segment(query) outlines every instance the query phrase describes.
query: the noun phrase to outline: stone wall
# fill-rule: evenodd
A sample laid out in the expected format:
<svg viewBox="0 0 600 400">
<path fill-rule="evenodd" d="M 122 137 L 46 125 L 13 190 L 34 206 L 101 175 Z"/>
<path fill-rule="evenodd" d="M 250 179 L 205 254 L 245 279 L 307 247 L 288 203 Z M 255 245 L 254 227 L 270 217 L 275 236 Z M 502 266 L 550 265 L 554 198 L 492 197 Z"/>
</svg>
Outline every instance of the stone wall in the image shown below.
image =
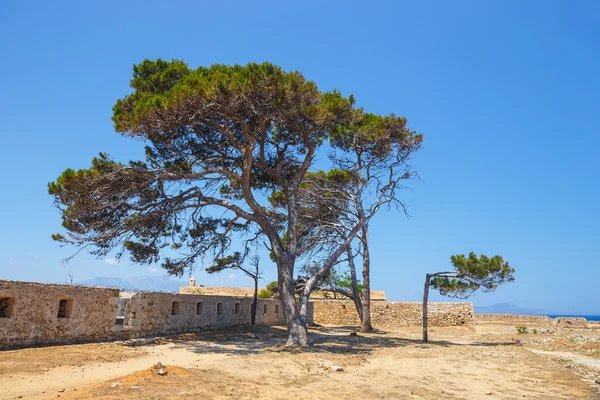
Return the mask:
<svg viewBox="0 0 600 400">
<path fill-rule="evenodd" d="M 216 295 L 223 296 L 230 296 L 253 297 L 254 292 L 254 288 L 231 288 L 215 287 L 193 286 L 181 286 L 178 293 L 191 294 Z M 316 290 L 311 293 L 311 300 L 324 299 L 330 299 L 334 296 L 331 292 L 322 290 Z M 386 301 L 385 291 L 371 290 L 371 301 Z M 337 294 L 338 298 L 343 298 L 344 296 Z M 265 288 L 259 288 L 259 291 L 263 289 Z"/>
<path fill-rule="evenodd" d="M 95 341 L 178 333 L 250 324 L 252 298 L 242 297 L 194 295 L 171 293 L 124 293 L 121 297 L 118 289 L 99 288 L 65 285 L 54 285 L 0 280 L 0 348 L 44 344 Z M 257 324 L 270 325 L 285 324 L 280 301 L 259 299 L 257 313 Z M 309 321 L 312 322 L 312 302 L 309 308 Z"/>
<path fill-rule="evenodd" d="M 99 340 L 111 335 L 112 329 L 115 323 L 115 307 L 119 294 L 119 289 L 94 288 L 65 285 L 51 285 L 36 283 L 5 281 L 0 281 L 0 300 L 2 311 L 0 319 L 0 346 L 27 345 L 42 343 L 65 342 L 77 340 Z"/>
<path fill-rule="evenodd" d="M 547 316 L 514 315 L 512 314 L 476 314 L 474 319 L 478 322 L 495 322 L 493 323 L 503 322 L 511 324 L 535 324 L 554 325 L 560 327 L 584 328 L 596 325 L 594 321 L 588 321 L 582 317 L 558 317 L 554 319 Z"/>
<path fill-rule="evenodd" d="M 554 319 L 554 323 L 556 326 L 565 327 L 586 327 L 588 326 L 588 322 L 585 318 L 581 317 L 558 317 Z"/>
<path fill-rule="evenodd" d="M 422 302 L 371 302 L 371 314 L 372 324 L 377 327 L 412 326 L 422 325 Z M 474 314 L 472 302 L 430 302 L 428 306 L 428 321 L 430 326 L 454 326 L 467 324 L 471 322 Z M 357 312 L 354 303 L 350 301 L 331 300 L 329 301 L 314 301 L 314 321 L 319 324 L 332 325 L 360 325 Z"/>
<path fill-rule="evenodd" d="M 542 323 L 551 324 L 552 320 L 550 317 L 546 316 L 516 315 L 510 314 L 476 314 L 474 319 L 478 322 L 484 322 L 488 321 L 493 322 L 520 323 Z"/>
<path fill-rule="evenodd" d="M 168 293 L 140 293 L 131 297 L 127 309 L 128 314 L 122 326 L 113 328 L 113 332 L 133 332 L 133 336 L 170 334 L 250 324 L 252 299 L 242 297 L 195 295 Z M 263 300 L 259 299 L 256 324 L 271 325 L 285 324 L 280 302 L 276 300 Z"/>
</svg>

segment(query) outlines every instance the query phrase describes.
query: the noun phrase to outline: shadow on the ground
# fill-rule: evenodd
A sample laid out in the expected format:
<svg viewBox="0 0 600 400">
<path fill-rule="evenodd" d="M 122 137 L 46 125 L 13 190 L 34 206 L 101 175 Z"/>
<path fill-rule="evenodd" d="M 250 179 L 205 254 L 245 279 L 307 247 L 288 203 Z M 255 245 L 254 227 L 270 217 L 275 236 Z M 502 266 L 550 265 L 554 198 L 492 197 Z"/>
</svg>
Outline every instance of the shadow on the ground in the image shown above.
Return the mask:
<svg viewBox="0 0 600 400">
<path fill-rule="evenodd" d="M 357 327 L 310 327 L 309 332 L 309 338 L 310 346 L 302 348 L 292 348 L 285 346 L 287 335 L 285 327 L 277 326 L 246 326 L 226 329 L 184 334 L 160 338 L 151 343 L 158 344 L 171 344 L 198 353 L 231 354 L 239 355 L 256 354 L 263 352 L 286 352 L 290 353 L 307 352 L 319 352 L 337 354 L 367 354 L 377 349 L 410 346 L 423 349 L 430 349 L 440 346 L 444 347 L 459 346 L 514 346 L 513 342 L 482 342 L 478 341 L 466 342 L 456 342 L 441 340 L 431 340 L 425 344 L 421 340 L 401 337 L 391 333 L 379 330 L 368 334 L 351 335 Z"/>
</svg>

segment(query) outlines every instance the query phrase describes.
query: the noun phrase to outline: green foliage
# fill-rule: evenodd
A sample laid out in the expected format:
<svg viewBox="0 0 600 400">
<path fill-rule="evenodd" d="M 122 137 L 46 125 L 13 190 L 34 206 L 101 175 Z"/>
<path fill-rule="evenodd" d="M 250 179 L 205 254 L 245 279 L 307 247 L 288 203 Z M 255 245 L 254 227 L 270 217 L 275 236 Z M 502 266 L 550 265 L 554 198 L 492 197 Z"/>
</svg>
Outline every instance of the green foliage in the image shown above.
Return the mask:
<svg viewBox="0 0 600 400">
<path fill-rule="evenodd" d="M 352 279 L 349 272 L 344 272 L 342 275 L 336 268 L 332 268 L 317 282 L 317 286 L 322 289 L 334 291 L 339 290 L 350 292 L 352 291 Z M 320 268 L 320 264 L 314 260 L 313 262 L 303 266 L 302 271 L 306 276 L 310 276 L 316 273 Z M 360 294 L 362 294 L 363 285 L 357 279 L 357 286 Z M 327 293 L 323 295 L 327 297 Z"/>
<path fill-rule="evenodd" d="M 211 250 L 221 256 L 229 245 L 231 234 L 248 234 L 251 222 L 258 222 L 247 214 L 240 218 L 240 210 L 251 212 L 247 206 L 248 190 L 262 191 L 265 198 L 278 191 L 287 196 L 283 187 L 303 166 L 309 150 L 313 153 L 339 124 L 348 123 L 353 115 L 354 98 L 342 96 L 338 91 L 324 92 L 297 72 L 288 72 L 270 63 L 239 65 L 215 65 L 193 69 L 181 60 L 144 60 L 133 68 L 132 93 L 117 101 L 113 108 L 113 122 L 117 132 L 144 140 L 147 144 L 145 162 L 133 161 L 128 164 L 117 163 L 104 153 L 93 159 L 90 169 L 66 169 L 48 188 L 62 214 L 64 227 L 69 235 L 56 234 L 52 237 L 61 243 L 92 247 L 92 253 L 100 257 L 117 247 L 120 255 L 128 252 L 132 261 L 138 263 L 157 262 L 161 257 L 162 249 L 179 250 L 181 257 L 163 259 L 163 265 L 169 272 L 181 275 L 184 269 L 192 267 L 196 258 Z M 284 227 L 282 214 L 270 213 L 262 215 L 261 226 Z M 222 207 L 234 214 L 221 218 L 207 217 L 214 214 L 193 211 L 217 206 Z M 243 154 L 251 154 L 251 160 L 245 160 Z M 250 188 L 243 188 L 247 178 Z"/>
<path fill-rule="evenodd" d="M 514 327 L 516 328 L 518 334 L 527 334 L 529 333 L 529 329 L 527 327 L 523 326 L 518 326 Z"/>
<path fill-rule="evenodd" d="M 311 119 L 319 123 L 338 125 L 334 121 L 350 118 L 354 101 L 352 97 L 345 98 L 337 91 L 320 93 L 314 82 L 308 81 L 298 72 L 285 72 L 279 67 L 269 63 L 240 65 L 230 65 L 215 64 L 209 67 L 190 68 L 180 60 L 167 61 L 159 59 L 155 61 L 147 60 L 134 67 L 134 76 L 130 84 L 135 92 L 116 102 L 113 111 L 113 119 L 116 131 L 133 135 L 149 136 L 157 128 L 155 118 L 156 112 L 178 114 L 193 105 L 219 104 L 219 108 L 227 114 L 236 115 L 246 118 L 263 118 L 269 115 L 281 117 L 288 124 L 294 119 L 302 120 Z M 281 129 L 277 134 L 277 140 L 290 140 L 295 133 Z M 254 110 L 246 108 L 249 102 L 254 103 Z M 203 112 L 198 107 L 195 112 Z"/>
<path fill-rule="evenodd" d="M 350 273 L 346 272 L 340 276 L 339 273 L 337 276 L 334 281 L 334 285 L 339 288 L 349 291 L 353 290 L 352 289 L 352 279 Z M 357 287 L 360 294 L 362 295 L 363 286 L 359 279 L 358 281 L 357 279 Z"/>
<path fill-rule="evenodd" d="M 206 269 L 206 272 L 209 274 L 217 273 L 227 269 L 238 268 L 242 265 L 242 256 L 240 252 L 236 252 L 231 255 L 224 257 L 214 259 L 214 264 Z"/>
<path fill-rule="evenodd" d="M 334 148 L 343 152 L 360 147 L 360 151 L 380 160 L 407 155 L 419 147 L 422 137 L 406 128 L 406 119 L 393 115 L 382 117 L 357 108 L 353 96 L 343 96 L 338 90 L 322 91 L 298 71 L 288 71 L 269 63 L 238 65 L 215 64 L 208 67 L 190 68 L 183 60 L 145 60 L 134 67 L 131 81 L 132 93 L 116 101 L 112 118 L 116 132 L 141 140 L 146 144 L 144 161 L 116 162 L 102 152 L 87 169 L 67 169 L 47 187 L 61 213 L 66 234 L 55 234 L 52 238 L 62 243 L 91 249 L 92 254 L 101 257 L 116 249 L 119 257 L 127 253 L 134 263 L 151 263 L 162 261 L 162 266 L 171 274 L 182 275 L 186 268 L 193 268 L 197 258 L 211 254 L 217 257 L 210 270 L 215 272 L 232 267 L 240 260 L 225 257 L 233 236 L 264 236 L 288 249 L 289 207 L 298 208 L 299 222 L 297 232 L 299 247 L 293 256 L 301 254 L 314 245 L 315 232 L 323 233 L 323 222 L 336 221 L 346 202 L 338 193 L 357 179 L 341 168 L 329 171 L 307 172 L 319 148 L 328 140 Z M 271 203 L 260 204 L 261 199 L 269 199 Z M 320 197 L 310 196 L 317 191 Z"/>
<path fill-rule="evenodd" d="M 275 294 L 270 290 L 266 289 L 260 289 L 258 293 L 258 298 L 264 299 L 268 299 L 273 297 L 272 296 Z"/>
<path fill-rule="evenodd" d="M 266 289 L 272 292 L 273 293 L 278 291 L 278 283 L 277 281 L 273 281 L 269 283 L 268 283 L 266 287 Z"/>
<path fill-rule="evenodd" d="M 500 284 L 514 281 L 514 275 L 515 271 L 501 256 L 497 255 L 491 258 L 484 255 L 478 256 L 472 252 L 467 256 L 461 254 L 451 256 L 451 262 L 454 267 L 454 271 L 446 273 L 438 273 L 432 275 L 431 284 L 432 287 L 439 290 L 441 294 L 453 297 L 465 298 L 472 294 L 476 290 L 480 289 L 484 292 L 492 291 L 496 289 Z"/>
<path fill-rule="evenodd" d="M 332 147 L 348 152 L 360 152 L 365 159 L 384 161 L 393 153 L 403 159 L 415 151 L 419 149 L 424 138 L 422 134 L 417 133 L 407 128 L 407 119 L 393 114 L 383 116 L 365 112 L 361 109 L 354 109 L 354 116 L 349 124 L 339 124 L 330 137 Z"/>
</svg>

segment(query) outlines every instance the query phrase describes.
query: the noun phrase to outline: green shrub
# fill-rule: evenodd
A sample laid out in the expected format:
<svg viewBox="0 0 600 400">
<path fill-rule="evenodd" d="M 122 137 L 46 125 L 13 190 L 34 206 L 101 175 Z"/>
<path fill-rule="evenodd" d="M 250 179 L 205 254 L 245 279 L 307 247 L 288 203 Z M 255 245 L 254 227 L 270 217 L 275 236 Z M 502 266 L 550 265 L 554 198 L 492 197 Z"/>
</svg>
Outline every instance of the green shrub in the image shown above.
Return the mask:
<svg viewBox="0 0 600 400">
<path fill-rule="evenodd" d="M 523 326 L 516 326 L 517 333 L 520 334 L 527 334 L 529 333 L 529 329 L 527 327 Z"/>
<path fill-rule="evenodd" d="M 264 299 L 268 299 L 272 297 L 273 296 L 273 292 L 271 290 L 267 289 L 261 289 L 258 293 L 258 298 Z"/>
</svg>

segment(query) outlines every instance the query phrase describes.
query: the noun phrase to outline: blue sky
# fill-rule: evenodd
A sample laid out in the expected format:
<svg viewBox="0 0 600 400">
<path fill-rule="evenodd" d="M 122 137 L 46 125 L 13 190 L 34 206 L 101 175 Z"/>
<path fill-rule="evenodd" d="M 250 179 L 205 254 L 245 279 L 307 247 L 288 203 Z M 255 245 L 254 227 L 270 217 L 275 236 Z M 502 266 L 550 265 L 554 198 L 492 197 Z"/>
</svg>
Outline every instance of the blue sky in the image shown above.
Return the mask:
<svg viewBox="0 0 600 400">
<path fill-rule="evenodd" d="M 122 161 L 141 157 L 141 144 L 114 134 L 110 117 L 113 103 L 128 92 L 132 65 L 146 58 L 181 58 L 193 66 L 221 63 L 273 62 L 287 69 L 299 70 L 324 89 L 336 88 L 347 94 L 353 93 L 366 110 L 383 114 L 395 112 L 408 118 L 410 127 L 424 134 L 426 143 L 413 162 L 423 180 L 412 183 L 403 196 L 410 205 L 410 219 L 391 211 L 377 216 L 371 227 L 373 289 L 384 289 L 391 300 L 419 301 L 425 273 L 448 269 L 450 254 L 472 252 L 503 255 L 517 269 L 516 282 L 472 298 L 476 306 L 504 302 L 561 312 L 600 313 L 596 298 L 600 271 L 598 258 L 600 219 L 600 132 L 597 121 L 600 108 L 600 3 L 595 1 L 471 1 L 307 2 L 275 1 L 172 2 L 148 1 L 58 2 L 0 1 L 0 136 L 0 170 L 2 185 L 0 200 L 0 279 L 63 281 L 70 269 L 78 280 L 99 276 L 162 275 L 160 270 L 125 263 L 113 264 L 82 254 L 66 265 L 60 261 L 74 250 L 57 247 L 49 235 L 60 230 L 60 218 L 45 187 L 67 167 L 84 168 L 100 150 Z M 245 277 L 196 273 L 197 280 L 208 285 L 248 286 Z M 267 281 L 275 278 L 274 266 L 264 263 Z"/>
</svg>

